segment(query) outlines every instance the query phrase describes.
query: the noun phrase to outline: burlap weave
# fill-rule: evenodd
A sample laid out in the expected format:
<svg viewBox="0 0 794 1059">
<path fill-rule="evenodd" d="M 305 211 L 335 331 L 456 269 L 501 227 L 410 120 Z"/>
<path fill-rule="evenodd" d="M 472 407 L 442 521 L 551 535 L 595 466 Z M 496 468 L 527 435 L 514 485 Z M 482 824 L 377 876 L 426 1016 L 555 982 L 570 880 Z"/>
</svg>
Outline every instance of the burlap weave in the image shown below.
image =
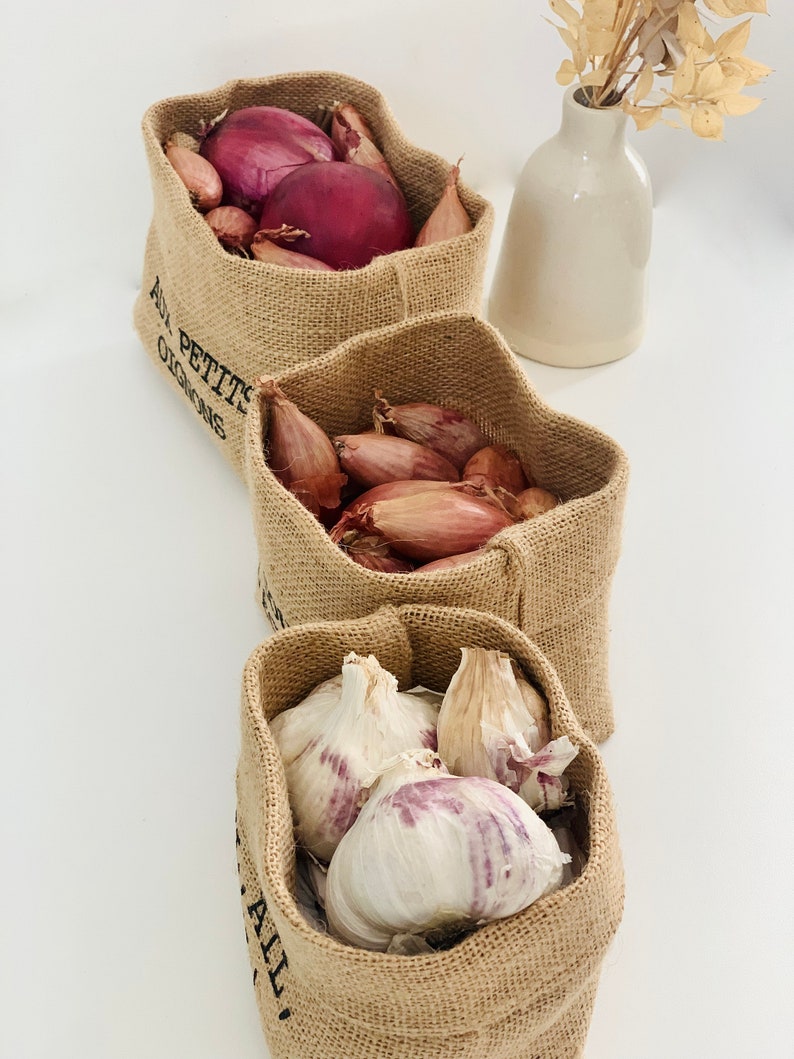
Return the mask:
<svg viewBox="0 0 794 1059">
<path fill-rule="evenodd" d="M 578 725 L 553 668 L 534 643 L 505 621 L 473 610 L 426 606 L 387 607 L 361 620 L 304 625 L 279 632 L 254 651 L 243 672 L 242 741 L 238 772 L 238 850 L 243 915 L 263 1028 L 273 1059 L 573 1059 L 582 1055 L 604 954 L 619 924 L 623 906 L 623 873 L 610 790 L 601 757 Z M 443 691 L 460 661 L 460 646 L 479 646 L 507 651 L 548 698 L 554 737 L 566 734 L 581 749 L 567 771 L 585 822 L 577 837 L 588 859 L 580 878 L 513 917 L 483 927 L 447 951 L 412 957 L 373 953 L 344 945 L 307 925 L 293 899 L 295 861 L 291 819 L 283 767 L 266 721 L 304 697 L 318 682 L 338 672 L 346 652 L 372 653 L 408 687 L 416 683 Z"/>
<path fill-rule="evenodd" d="M 441 197 L 450 163 L 411 144 L 402 133 L 382 95 L 370 85 L 336 72 L 308 72 L 229 82 L 213 91 L 163 100 L 150 107 L 143 118 L 143 133 L 153 189 L 154 212 L 145 250 L 142 287 L 134 309 L 134 323 L 147 352 L 166 378 L 191 404 L 199 420 L 239 473 L 242 469 L 244 424 L 254 378 L 265 371 L 277 373 L 325 352 L 350 336 L 429 311 L 447 309 L 478 312 L 494 212 L 490 204 L 461 183 L 459 194 L 475 226 L 470 233 L 438 244 L 379 257 L 364 269 L 334 273 L 294 269 L 235 257 L 222 249 L 202 217 L 191 207 L 186 190 L 165 157 L 161 146 L 174 131 L 196 134 L 201 123 L 223 112 L 261 103 L 284 107 L 310 118 L 339 99 L 353 103 L 367 119 L 403 190 L 417 231 Z"/>
<path fill-rule="evenodd" d="M 454 407 L 476 421 L 490 438 L 516 450 L 535 480 L 566 502 L 541 517 L 504 530 L 487 544 L 481 556 L 468 565 L 439 573 L 399 575 L 374 572 L 357 565 L 332 543 L 320 524 L 279 483 L 265 464 L 262 442 L 267 413 L 256 399 L 251 406 L 246 442 L 247 474 L 258 550 L 261 602 L 274 628 L 305 622 L 362 617 L 386 603 L 427 603 L 472 607 L 502 616 L 528 634 L 551 660 L 583 728 L 599 743 L 613 731 L 614 723 L 608 676 L 608 603 L 612 577 L 618 557 L 628 471 L 626 456 L 615 442 L 593 427 L 551 409 L 532 388 L 513 353 L 496 330 L 482 320 L 464 314 L 448 313 L 430 315 L 351 339 L 326 356 L 281 375 L 279 382 L 288 396 L 332 436 L 370 426 L 374 387 L 380 388 L 392 403 L 426 400 Z"/>
</svg>

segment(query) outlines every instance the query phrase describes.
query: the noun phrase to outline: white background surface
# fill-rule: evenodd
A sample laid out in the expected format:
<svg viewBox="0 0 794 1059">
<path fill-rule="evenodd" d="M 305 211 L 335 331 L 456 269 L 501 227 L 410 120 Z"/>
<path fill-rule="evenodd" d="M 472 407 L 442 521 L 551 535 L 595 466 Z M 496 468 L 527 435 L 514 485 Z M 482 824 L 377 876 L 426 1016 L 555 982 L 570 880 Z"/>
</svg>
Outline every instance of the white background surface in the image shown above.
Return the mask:
<svg viewBox="0 0 794 1059">
<path fill-rule="evenodd" d="M 254 598 L 256 556 L 246 494 L 183 401 L 165 388 L 130 326 L 152 201 L 138 124 L 147 105 L 163 97 L 211 88 L 230 78 L 321 67 L 351 73 L 381 88 L 410 139 L 453 160 L 465 152 L 464 177 L 498 208 L 490 276 L 514 181 L 529 152 L 557 129 L 562 94 L 553 77 L 564 54 L 541 2 L 262 2 L 57 5 L 47 2 L 6 11 L 2 63 L 3 262 L 2 267 L 2 670 L 0 940 L 0 1056 L 15 1059 L 264 1059 L 238 904 L 233 825 L 239 679 L 247 655 L 267 632 Z M 573 372 L 523 363 L 548 402 L 602 427 L 626 447 L 634 469 L 612 609 L 612 675 L 618 730 L 603 749 L 615 790 L 627 877 L 626 917 L 605 964 L 586 1059 L 692 1059 L 790 1055 L 792 956 L 791 712 L 792 568 L 794 194 L 791 185 L 793 7 L 779 1 L 771 19 L 757 18 L 749 54 L 778 68 L 755 115 L 729 121 L 726 144 L 708 144 L 662 127 L 632 138 L 652 173 L 656 202 L 649 327 L 642 347 L 624 362 Z"/>
</svg>

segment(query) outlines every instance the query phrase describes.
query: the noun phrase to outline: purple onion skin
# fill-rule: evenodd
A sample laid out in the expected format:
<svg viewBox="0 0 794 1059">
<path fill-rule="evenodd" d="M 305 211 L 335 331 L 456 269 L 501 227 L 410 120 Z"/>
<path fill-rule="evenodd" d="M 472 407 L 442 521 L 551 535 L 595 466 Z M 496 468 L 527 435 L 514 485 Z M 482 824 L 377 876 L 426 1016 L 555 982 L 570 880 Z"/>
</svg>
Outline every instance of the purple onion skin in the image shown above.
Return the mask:
<svg viewBox="0 0 794 1059">
<path fill-rule="evenodd" d="M 380 174 L 365 167 L 339 162 L 313 162 L 296 169 L 284 177 L 265 203 L 260 222 L 260 229 L 277 229 L 285 224 L 310 233 L 286 244 L 291 250 L 310 255 L 339 270 L 362 268 L 375 257 L 411 247 L 413 239 L 412 222 L 402 194 Z"/>
<path fill-rule="evenodd" d="M 224 191 L 222 202 L 245 210 L 257 220 L 268 196 L 284 177 L 300 166 L 318 161 L 331 161 L 339 158 L 339 154 L 331 139 L 309 120 L 284 108 L 265 106 L 255 106 L 234 111 L 216 125 L 203 140 L 199 153 L 213 164 L 221 179 Z"/>
</svg>

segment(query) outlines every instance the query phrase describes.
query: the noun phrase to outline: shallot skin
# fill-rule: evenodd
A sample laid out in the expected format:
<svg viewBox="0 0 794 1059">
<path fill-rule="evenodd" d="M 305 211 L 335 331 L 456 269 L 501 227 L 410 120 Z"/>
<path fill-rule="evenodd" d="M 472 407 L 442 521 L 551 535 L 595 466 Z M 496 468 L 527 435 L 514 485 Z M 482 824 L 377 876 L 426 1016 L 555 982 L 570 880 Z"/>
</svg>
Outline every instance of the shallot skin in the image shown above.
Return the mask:
<svg viewBox="0 0 794 1059">
<path fill-rule="evenodd" d="M 297 168 L 283 179 L 265 203 L 260 222 L 261 229 L 277 229 L 286 224 L 309 233 L 290 242 L 290 250 L 309 254 L 340 270 L 363 268 L 374 258 L 411 247 L 413 235 L 411 218 L 402 195 L 387 179 L 371 169 L 342 162 L 312 162 Z"/>
</svg>

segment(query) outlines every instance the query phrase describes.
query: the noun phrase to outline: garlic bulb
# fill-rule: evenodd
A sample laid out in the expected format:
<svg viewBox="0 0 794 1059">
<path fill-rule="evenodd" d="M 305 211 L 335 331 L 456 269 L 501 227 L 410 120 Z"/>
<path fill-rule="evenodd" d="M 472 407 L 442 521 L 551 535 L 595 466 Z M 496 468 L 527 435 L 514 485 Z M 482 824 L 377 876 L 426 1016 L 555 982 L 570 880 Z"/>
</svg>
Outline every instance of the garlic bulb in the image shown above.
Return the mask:
<svg viewBox="0 0 794 1059">
<path fill-rule="evenodd" d="M 430 695 L 398 692 L 396 678 L 380 666 L 375 656 L 362 657 L 352 653 L 344 659 L 341 675 L 325 681 L 300 703 L 276 716 L 269 725 L 284 762 L 297 842 L 321 860 L 329 860 L 338 843 L 358 815 L 364 786 L 387 758 L 404 751 L 436 746 L 436 724 L 438 708 Z"/>
<path fill-rule="evenodd" d="M 476 648 L 461 648 L 462 660 L 449 685 L 443 700 L 438 721 L 438 752 L 450 770 L 457 775 L 488 777 L 503 784 L 519 794 L 535 810 L 556 809 L 567 803 L 568 784 L 562 773 L 578 751 L 566 736 L 551 741 L 545 701 L 517 670 L 509 656 L 498 651 Z"/>
<path fill-rule="evenodd" d="M 432 750 L 403 754 L 385 765 L 357 819 L 337 847 L 328 869 L 325 898 L 329 927 L 341 940 L 367 949 L 386 951 L 400 935 L 440 937 L 518 912 L 560 886 L 566 859 L 549 828 L 520 798 L 504 786 L 483 777 L 453 777 Z"/>
</svg>

